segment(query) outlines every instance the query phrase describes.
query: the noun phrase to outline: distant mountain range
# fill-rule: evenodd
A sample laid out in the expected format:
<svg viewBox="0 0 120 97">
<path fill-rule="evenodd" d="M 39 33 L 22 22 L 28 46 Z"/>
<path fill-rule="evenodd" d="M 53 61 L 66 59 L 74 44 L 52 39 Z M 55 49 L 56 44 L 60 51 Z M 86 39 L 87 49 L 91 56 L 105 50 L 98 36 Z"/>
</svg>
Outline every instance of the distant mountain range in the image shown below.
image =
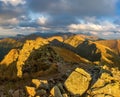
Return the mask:
<svg viewBox="0 0 120 97">
<path fill-rule="evenodd" d="M 66 32 L 62 33 L 64 32 L 48 32 L 44 33 L 38 32 L 34 32 L 34 33 L 26 35 L 22 34 L 18 34 L 15 36 L 2 36 L 4 35 L 0 36 L 0 39 L 7 38 L 11 38 L 21 40 L 19 39 L 23 39 L 24 41 L 25 38 L 28 39 L 26 38 L 31 39 L 36 39 L 36 37 L 41 37 L 46 38 L 54 36 L 63 36 L 61 37 L 66 38 L 73 35 L 81 34 L 82 35 L 92 36 L 94 35 L 92 35 L 89 33 L 80 33 L 82 32 L 78 33 Z M 96 36 L 96 37 L 97 37 L 98 36 Z M 94 37 L 95 37 L 95 36 L 94 36 Z"/>
</svg>

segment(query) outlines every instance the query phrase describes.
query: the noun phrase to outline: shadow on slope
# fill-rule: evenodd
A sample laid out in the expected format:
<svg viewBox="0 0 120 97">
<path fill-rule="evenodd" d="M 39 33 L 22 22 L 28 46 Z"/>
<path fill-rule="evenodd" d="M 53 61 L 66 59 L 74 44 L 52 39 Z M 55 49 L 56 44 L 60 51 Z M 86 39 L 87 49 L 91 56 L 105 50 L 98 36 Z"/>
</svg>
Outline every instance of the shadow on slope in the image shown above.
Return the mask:
<svg viewBox="0 0 120 97">
<path fill-rule="evenodd" d="M 112 67 L 116 67 L 120 68 L 119 64 L 120 62 L 120 58 L 114 51 L 107 47 L 94 42 L 93 42 L 86 40 L 81 43 L 76 47 L 71 46 L 69 43 L 67 43 L 61 42 L 57 40 L 52 40 L 54 41 L 50 42 L 51 47 L 52 46 L 61 47 L 59 48 L 64 48 L 73 52 L 86 59 L 89 60 L 89 61 L 102 66 L 105 65 L 109 66 L 110 68 Z"/>
<path fill-rule="evenodd" d="M 76 53 L 82 57 L 87 59 L 88 60 L 93 62 L 96 61 L 100 61 L 101 59 L 101 53 L 99 49 L 97 48 L 95 44 L 89 44 L 89 42 L 87 40 L 82 42 L 82 43 L 77 46 L 76 48 L 68 44 L 61 42 L 57 40 L 53 40 L 50 44 L 50 45 L 59 47 L 67 49 L 72 51 Z"/>
<path fill-rule="evenodd" d="M 89 60 L 90 61 L 95 62 L 96 61 L 100 61 L 101 59 L 101 54 L 100 50 L 96 47 L 96 44 L 92 43 L 93 44 L 88 43 L 90 42 L 86 40 L 84 41 L 82 42 L 84 43 L 82 43 L 76 47 L 76 52 L 81 56 Z"/>
</svg>

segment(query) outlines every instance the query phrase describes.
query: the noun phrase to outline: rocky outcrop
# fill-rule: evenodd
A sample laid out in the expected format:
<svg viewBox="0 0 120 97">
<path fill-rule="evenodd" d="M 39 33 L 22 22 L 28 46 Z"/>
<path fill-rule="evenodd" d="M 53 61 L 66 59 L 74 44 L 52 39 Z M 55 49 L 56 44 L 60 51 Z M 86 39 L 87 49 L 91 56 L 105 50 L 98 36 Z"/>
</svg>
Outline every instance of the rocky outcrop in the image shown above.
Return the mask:
<svg viewBox="0 0 120 97">
<path fill-rule="evenodd" d="M 120 82 L 118 77 L 114 75 L 114 74 L 118 75 L 115 72 L 115 71 L 112 73 L 109 71 L 103 69 L 97 66 L 92 66 L 94 67 L 86 68 L 76 68 L 76 69 L 72 71 L 70 75 L 67 74 L 67 78 L 66 79 L 65 75 L 62 75 L 58 78 L 54 77 L 50 79 L 45 80 L 41 80 L 40 78 L 33 79 L 30 81 L 28 82 L 26 79 L 25 81 L 23 80 L 20 82 L 18 83 L 24 82 L 24 86 L 21 86 L 20 89 L 16 88 L 11 90 L 11 86 L 10 87 L 9 85 L 10 89 L 7 91 L 5 87 L 7 87 L 6 85 L 1 87 L 0 90 L 1 95 L 8 96 L 8 95 L 11 96 L 11 95 L 14 97 L 20 95 L 20 97 L 29 97 L 27 96 L 36 97 L 38 96 L 43 97 L 119 97 L 120 89 Z M 10 85 L 11 85 L 15 84 L 14 83 L 10 83 Z M 7 92 L 9 94 L 4 94 Z"/>
<path fill-rule="evenodd" d="M 118 81 L 115 80 L 117 79 L 113 79 L 115 78 L 108 73 L 105 73 L 103 72 L 100 77 L 101 78 L 98 78 L 96 82 L 95 82 L 93 86 L 92 85 L 88 91 L 88 93 L 90 96 L 94 96 L 97 97 L 97 95 L 103 95 L 105 97 L 107 97 L 105 95 L 109 95 L 113 97 L 119 97 L 120 87 L 120 82 Z"/>
</svg>

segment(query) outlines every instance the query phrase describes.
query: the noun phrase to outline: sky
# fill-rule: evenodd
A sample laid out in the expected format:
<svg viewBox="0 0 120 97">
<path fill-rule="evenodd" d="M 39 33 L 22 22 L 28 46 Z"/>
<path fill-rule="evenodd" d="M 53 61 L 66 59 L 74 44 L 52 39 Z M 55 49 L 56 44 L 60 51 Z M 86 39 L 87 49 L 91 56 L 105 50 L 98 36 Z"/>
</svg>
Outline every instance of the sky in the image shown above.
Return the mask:
<svg viewBox="0 0 120 97">
<path fill-rule="evenodd" d="M 28 34 L 36 32 L 40 32 L 44 33 L 49 32 L 49 33 L 58 32 L 67 32 L 78 33 L 80 32 L 85 33 L 89 33 L 96 36 L 107 38 L 119 38 L 120 40 L 120 0 L 0 0 L 0 35 L 9 35 L 24 34 Z"/>
</svg>

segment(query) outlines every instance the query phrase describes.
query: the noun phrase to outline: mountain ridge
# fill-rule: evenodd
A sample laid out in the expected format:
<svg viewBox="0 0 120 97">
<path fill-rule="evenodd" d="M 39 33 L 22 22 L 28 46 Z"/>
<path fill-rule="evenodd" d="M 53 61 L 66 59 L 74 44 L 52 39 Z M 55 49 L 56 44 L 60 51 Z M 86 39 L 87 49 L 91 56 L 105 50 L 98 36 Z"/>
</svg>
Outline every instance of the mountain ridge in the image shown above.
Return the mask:
<svg viewBox="0 0 120 97">
<path fill-rule="evenodd" d="M 26 42 L 22 42 L 22 46 L 17 48 L 11 48 L 9 52 L 5 55 L 4 59 L 0 62 L 0 83 L 2 83 L 0 87 L 4 87 L 4 89 L 0 91 L 0 95 L 2 93 L 9 93 L 4 95 L 15 95 L 23 97 L 33 96 L 35 96 L 56 97 L 61 96 L 59 97 L 64 97 L 64 95 L 67 95 L 67 97 L 77 96 L 79 97 L 83 96 L 84 97 L 94 97 L 94 95 L 100 95 L 100 97 L 105 97 L 105 95 L 112 95 L 113 97 L 117 97 L 118 93 L 119 93 L 120 80 L 119 75 L 120 77 L 120 57 L 118 53 L 116 53 L 116 49 L 112 48 L 113 43 L 117 49 L 116 42 L 117 40 L 108 45 L 105 44 L 109 42 L 109 40 L 104 44 L 105 40 L 101 40 L 94 38 L 90 36 L 73 35 L 66 38 L 59 36 L 47 37 L 49 38 L 37 37 L 36 39 L 32 40 L 26 40 Z M 10 40 L 11 45 L 15 43 L 17 41 L 10 39 L 6 39 L 3 41 L 7 42 Z M 11 93 L 8 92 L 11 90 L 15 91 Z M 113 91 L 113 93 L 109 92 L 109 90 Z M 53 92 L 56 91 L 57 93 Z"/>
</svg>

